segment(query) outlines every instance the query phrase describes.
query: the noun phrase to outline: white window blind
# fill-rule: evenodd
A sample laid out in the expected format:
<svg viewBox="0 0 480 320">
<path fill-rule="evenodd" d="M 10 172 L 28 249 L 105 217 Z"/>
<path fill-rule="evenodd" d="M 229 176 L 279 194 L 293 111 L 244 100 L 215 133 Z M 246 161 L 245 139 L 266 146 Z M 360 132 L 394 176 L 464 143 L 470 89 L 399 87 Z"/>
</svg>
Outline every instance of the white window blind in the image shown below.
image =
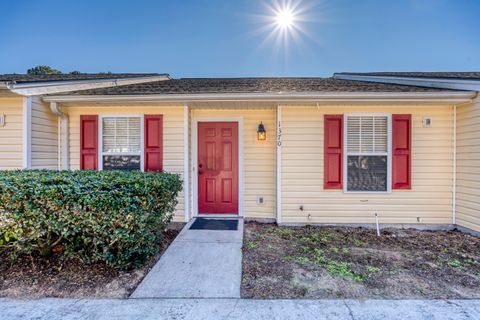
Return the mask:
<svg viewBox="0 0 480 320">
<path fill-rule="evenodd" d="M 349 116 L 347 119 L 347 154 L 386 154 L 388 151 L 388 118 L 384 116 Z"/>
<path fill-rule="evenodd" d="M 348 115 L 346 119 L 346 159 L 345 163 L 346 173 L 346 191 L 373 192 L 383 192 L 388 191 L 389 185 L 388 181 L 389 151 L 389 118 L 385 115 Z"/>
<path fill-rule="evenodd" d="M 103 154 L 141 154 L 141 118 L 137 117 L 105 117 L 103 120 Z"/>
</svg>

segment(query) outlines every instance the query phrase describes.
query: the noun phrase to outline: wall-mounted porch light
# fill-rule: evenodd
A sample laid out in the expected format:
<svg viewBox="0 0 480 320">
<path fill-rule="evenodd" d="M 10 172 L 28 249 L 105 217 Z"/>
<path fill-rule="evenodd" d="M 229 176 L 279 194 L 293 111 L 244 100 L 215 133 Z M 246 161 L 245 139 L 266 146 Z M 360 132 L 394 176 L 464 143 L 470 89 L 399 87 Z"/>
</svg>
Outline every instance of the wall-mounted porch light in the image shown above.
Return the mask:
<svg viewBox="0 0 480 320">
<path fill-rule="evenodd" d="M 261 141 L 266 140 L 266 132 L 265 128 L 263 124 L 263 122 L 262 122 L 258 125 L 257 132 L 257 140 Z"/>
</svg>

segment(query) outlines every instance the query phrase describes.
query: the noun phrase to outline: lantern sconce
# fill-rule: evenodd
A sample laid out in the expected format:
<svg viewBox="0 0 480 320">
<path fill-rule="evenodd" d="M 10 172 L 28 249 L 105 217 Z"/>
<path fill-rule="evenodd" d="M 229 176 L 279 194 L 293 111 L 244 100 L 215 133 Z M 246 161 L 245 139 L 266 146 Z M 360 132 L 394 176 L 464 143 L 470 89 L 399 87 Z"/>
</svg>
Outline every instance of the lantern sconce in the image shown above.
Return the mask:
<svg viewBox="0 0 480 320">
<path fill-rule="evenodd" d="M 258 125 L 257 132 L 257 140 L 262 141 L 266 140 L 266 132 L 265 128 L 263 124 L 263 122 L 262 122 Z"/>
</svg>

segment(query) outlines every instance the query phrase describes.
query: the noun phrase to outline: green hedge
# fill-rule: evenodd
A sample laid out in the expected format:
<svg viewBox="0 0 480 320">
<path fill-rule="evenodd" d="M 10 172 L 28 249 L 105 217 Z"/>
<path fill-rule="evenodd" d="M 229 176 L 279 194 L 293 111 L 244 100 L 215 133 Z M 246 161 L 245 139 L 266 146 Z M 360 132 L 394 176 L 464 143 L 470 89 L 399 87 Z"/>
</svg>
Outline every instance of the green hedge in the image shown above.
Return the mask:
<svg viewBox="0 0 480 320">
<path fill-rule="evenodd" d="M 49 255 L 53 249 L 63 251 L 66 257 L 82 259 L 86 264 L 101 261 L 120 270 L 139 266 L 149 257 L 157 252 L 162 233 L 172 218 L 177 201 L 177 196 L 183 187 L 179 175 L 166 173 L 144 173 L 136 171 L 70 171 L 24 170 L 22 171 L 0 171 L 0 232 L 3 236 L 2 247 L 7 247 L 18 253 Z"/>
</svg>

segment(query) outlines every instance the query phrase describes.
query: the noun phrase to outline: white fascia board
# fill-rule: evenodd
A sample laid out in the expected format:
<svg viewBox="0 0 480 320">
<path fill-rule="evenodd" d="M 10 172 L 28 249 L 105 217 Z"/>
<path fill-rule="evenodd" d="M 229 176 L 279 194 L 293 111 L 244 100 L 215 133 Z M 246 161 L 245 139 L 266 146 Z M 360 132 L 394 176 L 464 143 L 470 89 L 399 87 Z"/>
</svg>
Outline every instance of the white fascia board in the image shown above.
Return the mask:
<svg viewBox="0 0 480 320">
<path fill-rule="evenodd" d="M 412 92 L 356 93 L 319 92 L 297 93 L 248 93 L 226 94 L 163 94 L 141 95 L 69 95 L 47 96 L 42 99 L 47 102 L 60 102 L 64 103 L 73 102 L 85 103 L 92 102 L 101 103 L 124 102 L 182 102 L 186 103 L 191 102 L 199 102 L 220 101 L 224 102 L 247 101 L 299 102 L 382 102 L 424 102 L 455 103 L 470 102 L 475 95 L 475 92 L 449 92 Z"/>
<path fill-rule="evenodd" d="M 17 84 L 15 83 L 8 83 L 7 86 L 11 92 L 25 96 L 52 94 L 73 91 L 92 89 L 111 87 L 143 83 L 170 80 L 168 76 L 160 75 L 162 76 L 147 76 L 143 77 L 121 78 L 100 79 L 90 80 L 79 80 L 69 81 L 71 80 L 46 82 L 24 83 Z"/>
<path fill-rule="evenodd" d="M 358 75 L 336 73 L 333 75 L 334 79 L 345 80 L 362 81 L 379 83 L 383 83 L 405 85 L 436 88 L 444 89 L 463 90 L 480 91 L 480 80 L 474 80 L 446 78 L 436 78 L 414 77 L 390 76 L 359 75 Z"/>
</svg>

